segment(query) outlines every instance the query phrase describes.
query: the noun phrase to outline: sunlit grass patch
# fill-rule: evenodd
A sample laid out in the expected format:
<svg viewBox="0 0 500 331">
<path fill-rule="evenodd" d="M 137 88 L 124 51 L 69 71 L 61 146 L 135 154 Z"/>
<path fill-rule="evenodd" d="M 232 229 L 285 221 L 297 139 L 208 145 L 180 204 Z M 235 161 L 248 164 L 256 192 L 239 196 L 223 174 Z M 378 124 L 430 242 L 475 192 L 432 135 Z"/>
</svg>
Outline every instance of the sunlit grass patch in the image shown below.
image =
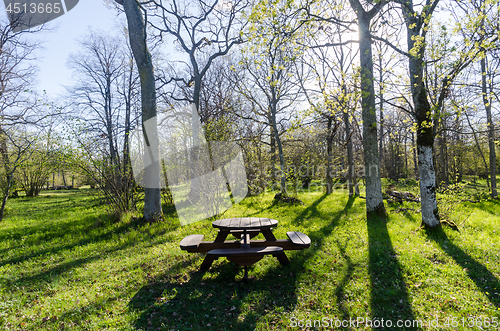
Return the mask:
<svg viewBox="0 0 500 331">
<path fill-rule="evenodd" d="M 178 220 L 170 214 L 165 221 L 150 224 L 126 214 L 121 220 L 109 215 L 98 197 L 86 191 L 56 191 L 44 192 L 40 197 L 9 200 L 9 213 L 0 226 L 0 328 L 17 330 L 51 330 L 65 328 L 74 330 L 197 329 L 281 330 L 289 328 L 292 320 L 320 320 L 325 317 L 335 320 L 381 317 L 395 321 L 399 318 L 436 319 L 444 323 L 447 318 L 500 318 L 500 244 L 497 240 L 500 208 L 498 202 L 487 199 L 477 203 L 461 202 L 450 217 L 469 215 L 456 232 L 446 227 L 442 232 L 430 233 L 419 229 L 420 217 L 418 203 L 387 204 L 389 217 L 386 221 L 366 223 L 364 200 L 339 193 L 326 195 L 322 192 L 298 192 L 297 196 L 305 205 L 277 203 L 273 200 L 275 191 L 247 198 L 218 218 L 247 216 L 276 218 L 280 222 L 274 231 L 277 238 L 286 239 L 286 232 L 293 230 L 306 233 L 313 242 L 309 249 L 287 252 L 291 265 L 281 266 L 275 258 L 267 256 L 249 268 L 250 281 L 243 281 L 243 270 L 221 257 L 206 274 L 198 271 L 204 254 L 190 254 L 179 249 L 179 242 L 184 236 L 196 233 L 203 234 L 206 240 L 215 239 L 216 231 L 207 220 L 180 227 Z M 447 327 L 443 325 L 439 330 L 468 329 Z M 371 329 L 363 324 L 356 329 Z M 403 206 L 408 211 L 396 211 Z"/>
</svg>

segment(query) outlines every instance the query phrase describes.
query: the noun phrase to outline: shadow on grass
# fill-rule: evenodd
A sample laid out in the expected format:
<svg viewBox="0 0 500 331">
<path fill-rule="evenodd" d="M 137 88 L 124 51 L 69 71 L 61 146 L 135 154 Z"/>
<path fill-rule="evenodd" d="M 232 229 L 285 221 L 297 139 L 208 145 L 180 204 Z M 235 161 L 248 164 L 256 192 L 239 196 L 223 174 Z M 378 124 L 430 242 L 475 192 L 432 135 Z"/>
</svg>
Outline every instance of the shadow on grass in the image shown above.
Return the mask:
<svg viewBox="0 0 500 331">
<path fill-rule="evenodd" d="M 344 209 L 336 213 L 330 223 L 315 231 L 305 233 L 310 237 L 312 244 L 308 249 L 295 253 L 290 259 L 290 265 L 282 266 L 276 263 L 276 267 L 269 268 L 265 275 L 260 278 L 247 281 L 235 280 L 242 274 L 242 268 L 230 263 L 221 263 L 212 267 L 209 272 L 217 275 L 215 279 L 203 279 L 204 273 L 199 271 L 193 272 L 188 282 L 182 283 L 182 279 L 163 281 L 154 281 L 140 289 L 130 302 L 130 307 L 140 312 L 135 324 L 136 329 L 153 330 L 157 328 L 172 327 L 179 329 L 189 329 L 254 330 L 258 322 L 272 328 L 272 322 L 296 307 L 298 299 L 296 295 L 302 273 L 314 272 L 306 268 L 307 261 L 314 257 L 323 246 L 325 237 L 329 236 L 338 224 L 341 217 L 352 207 L 355 198 L 349 198 Z M 302 222 L 304 218 L 318 212 L 317 207 L 327 196 L 323 195 L 296 217 L 292 223 Z M 175 272 L 190 265 L 192 260 L 172 266 L 169 270 Z M 343 315 L 348 318 L 348 312 L 342 307 Z M 345 286 L 347 279 L 340 285 Z M 339 288 L 338 295 L 344 290 Z"/>
<path fill-rule="evenodd" d="M 449 239 L 441 227 L 438 228 L 427 230 L 426 233 L 428 237 L 439 245 L 441 249 L 466 271 L 468 276 L 476 285 L 488 298 L 490 302 L 498 308 L 500 308 L 500 282 L 487 268 L 472 257 L 451 241 Z"/>
<path fill-rule="evenodd" d="M 301 212 L 292 222 L 292 224 L 303 224 L 305 219 L 310 218 L 315 216 L 317 217 L 321 217 L 321 213 L 318 209 L 319 204 L 326 198 L 328 197 L 328 194 L 324 194 L 320 197 L 312 204 Z M 333 219 L 331 223 L 327 226 L 322 228 L 329 233 L 331 232 L 328 227 L 333 223 L 337 223 L 340 218 L 347 210 L 351 208 L 354 202 L 354 197 L 350 197 L 348 200 L 344 209 L 336 214 Z M 323 238 L 324 237 L 314 238 L 322 242 Z M 312 242 L 315 243 L 317 241 L 313 241 L 311 236 Z M 305 234 L 309 235 L 308 233 Z"/>
<path fill-rule="evenodd" d="M 74 248 L 109 240 L 115 235 L 119 235 L 124 234 L 131 229 L 136 229 L 144 224 L 144 220 L 139 218 L 133 218 L 128 222 L 122 224 L 118 227 L 112 227 L 109 229 L 99 228 L 95 223 L 102 218 L 109 218 L 109 215 L 105 213 L 98 216 L 85 217 L 78 221 L 70 221 L 63 223 L 55 223 L 53 228 L 47 233 L 36 238 L 36 242 L 42 243 L 46 243 L 55 238 L 62 237 L 67 234 L 67 229 L 71 228 L 72 237 L 83 237 L 82 239 L 61 245 L 41 249 L 26 253 L 13 256 L 0 262 L 0 267 L 9 264 L 13 264 L 49 254 L 52 255 L 63 251 L 70 250 Z M 168 232 L 175 230 L 177 226 L 172 226 L 164 230 Z M 46 227 L 39 225 L 40 229 L 46 229 Z M 74 226 L 79 224 L 84 225 L 81 227 Z M 100 226 L 105 226 L 110 224 L 105 223 Z M 18 230 L 22 233 L 22 227 Z M 112 221 L 108 219 L 108 222 L 113 223 Z"/>
<path fill-rule="evenodd" d="M 102 219 L 110 221 L 107 213 L 104 212 L 97 215 L 84 217 L 78 220 L 69 220 L 61 221 L 50 219 L 41 222 L 37 222 L 32 225 L 18 226 L 12 229 L 4 229 L 0 230 L 0 241 L 28 239 L 33 235 L 37 236 L 37 240 L 43 242 L 58 238 L 67 233 L 68 227 L 73 227 L 72 231 L 77 234 L 82 234 L 89 233 L 92 229 L 97 228 L 95 224 L 97 220 L 102 220 Z"/>
<path fill-rule="evenodd" d="M 81 258 L 73 259 L 63 262 L 41 271 L 32 275 L 22 276 L 14 280 L 8 280 L 4 279 L 1 281 L 6 283 L 7 288 L 17 288 L 21 287 L 25 290 L 38 290 L 50 284 L 63 275 L 76 268 L 81 267 L 91 262 L 107 256 L 108 254 L 122 250 L 134 244 L 135 243 L 129 242 L 113 248 L 102 251 L 94 255 Z"/>
<path fill-rule="evenodd" d="M 369 217 L 367 223 L 369 246 L 369 270 L 371 285 L 371 318 L 374 320 L 391 320 L 394 325 L 391 327 L 380 328 L 387 330 L 393 330 L 397 320 L 415 320 L 410 302 L 406 284 L 401 271 L 401 267 L 398 260 L 390 238 L 385 218 L 373 217 Z M 407 330 L 416 330 L 416 328 L 400 328 Z"/>
<path fill-rule="evenodd" d="M 351 278 L 353 274 L 354 268 L 351 260 L 349 256 L 346 252 L 347 244 L 348 246 L 348 241 L 342 245 L 337 241 L 337 245 L 341 255 L 347 265 L 347 269 L 345 275 L 339 283 L 335 291 L 335 296 L 337 300 L 337 306 L 341 315 L 342 315 L 342 320 L 346 321 L 350 319 L 350 315 L 344 301 L 345 295 L 345 288 Z"/>
<path fill-rule="evenodd" d="M 276 282 L 283 273 L 282 267 L 278 266 L 269 270 L 265 276 L 258 280 L 252 279 L 247 281 L 235 280 L 241 268 L 229 263 L 222 263 L 212 268 L 210 272 L 218 275 L 213 279 L 203 279 L 204 273 L 199 271 L 192 273 L 189 282 L 183 282 L 183 276 L 177 275 L 172 279 L 165 281 L 156 281 L 141 288 L 131 300 L 129 306 L 133 309 L 141 311 L 139 318 L 135 322 L 135 328 L 143 330 L 153 330 L 166 327 L 184 330 L 229 330 L 233 329 L 242 330 L 254 330 L 259 318 L 265 314 L 269 309 L 278 308 L 283 312 L 292 310 L 296 303 L 295 289 L 292 282 Z M 171 268 L 175 269 L 187 267 L 191 262 L 187 261 Z"/>
<path fill-rule="evenodd" d="M 464 202 L 476 208 L 486 212 L 494 216 L 498 216 L 498 209 L 500 202 L 500 201 L 491 198 L 489 199 L 480 201 L 474 205 L 474 204 L 468 202 Z"/>
<path fill-rule="evenodd" d="M 335 213 L 329 223 L 325 226 L 315 231 L 305 233 L 311 238 L 311 245 L 308 249 L 296 254 L 294 259 L 291 259 L 291 267 L 295 276 L 294 283 L 298 283 L 299 276 L 304 273 L 314 271 L 306 268 L 307 262 L 312 259 L 325 246 L 325 238 L 329 237 L 334 230 L 339 224 L 341 217 L 348 214 L 354 203 L 356 197 L 353 196 L 348 198 L 347 202 L 343 209 Z M 343 247 L 339 245 L 339 249 L 341 254 L 348 266 L 347 272 L 343 279 L 337 287 L 334 294 L 337 299 L 337 307 L 344 320 L 348 320 L 350 316 L 345 306 L 344 297 L 344 289 L 348 282 L 353 268 L 350 259 L 345 250 L 346 242 Z M 328 195 L 324 194 L 294 219 L 291 224 L 305 224 L 304 220 L 311 217 L 321 217 L 321 211 L 317 208 L 320 204 Z"/>
</svg>

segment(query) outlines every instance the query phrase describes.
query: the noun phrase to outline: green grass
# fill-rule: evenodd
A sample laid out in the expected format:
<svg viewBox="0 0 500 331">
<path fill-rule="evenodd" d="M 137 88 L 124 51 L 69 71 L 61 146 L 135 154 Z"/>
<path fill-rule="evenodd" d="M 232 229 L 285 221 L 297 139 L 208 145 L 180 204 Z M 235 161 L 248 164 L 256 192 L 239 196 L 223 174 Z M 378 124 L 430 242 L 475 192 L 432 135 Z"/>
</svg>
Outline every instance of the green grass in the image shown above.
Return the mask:
<svg viewBox="0 0 500 331">
<path fill-rule="evenodd" d="M 479 203 L 453 201 L 439 194 L 442 205 L 453 204 L 447 216 L 461 225 L 459 232 L 448 228 L 429 232 L 419 229 L 420 217 L 418 204 L 388 205 L 388 220 L 366 220 L 364 199 L 350 198 L 341 190 L 331 195 L 315 192 L 298 194 L 304 205 L 273 204 L 273 193 L 248 198 L 220 217 L 250 216 L 269 217 L 280 220 L 275 232 L 276 238 L 286 238 L 286 231 L 295 230 L 305 232 L 312 240 L 311 248 L 300 251 L 286 251 L 292 264 L 282 267 L 273 257 L 266 257 L 249 268 L 250 281 L 242 281 L 244 271 L 221 257 L 206 274 L 198 271 L 204 255 L 182 252 L 177 245 L 184 236 L 196 233 L 205 234 L 205 240 L 215 239 L 216 233 L 208 220 L 182 227 L 171 213 L 163 223 L 145 224 L 131 216 L 118 220 L 109 216 L 97 197 L 85 191 L 48 191 L 39 197 L 10 199 L 5 220 L 0 225 L 0 328 L 10 330 L 173 330 L 282 330 L 290 328 L 290 319 L 313 320 L 325 317 L 342 320 L 361 318 L 405 319 L 439 322 L 439 327 L 423 326 L 425 330 L 463 330 L 478 329 L 465 326 L 471 317 L 484 320 L 500 319 L 500 243 L 498 239 L 500 220 L 500 202 L 485 198 Z M 355 330 L 372 329 L 367 324 L 360 324 Z M 455 317 L 459 327 L 446 326 Z M 401 191 L 417 187 L 399 186 Z"/>
</svg>

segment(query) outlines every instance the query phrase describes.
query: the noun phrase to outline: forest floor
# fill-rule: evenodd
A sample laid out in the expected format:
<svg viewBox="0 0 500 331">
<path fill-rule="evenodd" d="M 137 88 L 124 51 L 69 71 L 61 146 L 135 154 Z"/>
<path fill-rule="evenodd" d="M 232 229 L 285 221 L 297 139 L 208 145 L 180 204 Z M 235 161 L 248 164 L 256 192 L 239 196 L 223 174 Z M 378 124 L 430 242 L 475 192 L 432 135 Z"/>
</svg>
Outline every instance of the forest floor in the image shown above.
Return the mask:
<svg viewBox="0 0 500 331">
<path fill-rule="evenodd" d="M 304 204 L 273 203 L 274 192 L 247 198 L 218 218 L 245 216 L 276 218 L 280 223 L 274 231 L 277 238 L 286 238 L 286 231 L 295 230 L 307 234 L 312 240 L 311 248 L 299 251 L 287 251 L 291 264 L 283 267 L 272 257 L 266 257 L 249 268 L 250 279 L 244 282 L 242 269 L 220 257 L 206 274 L 198 271 L 204 255 L 188 253 L 179 249 L 180 240 L 190 234 L 205 234 L 205 240 L 215 239 L 216 233 L 209 219 L 182 227 L 174 214 L 167 214 L 165 222 L 148 224 L 130 216 L 117 220 L 110 216 L 98 198 L 89 190 L 51 191 L 34 198 L 23 197 L 9 200 L 6 217 L 0 225 L 0 328 L 10 330 L 262 330 L 307 329 L 334 329 L 357 330 L 370 329 L 374 326 L 389 330 L 449 330 L 498 329 L 500 322 L 500 202 L 487 198 L 483 184 L 458 186 L 445 194 L 439 194 L 440 204 L 446 218 L 458 224 L 459 231 L 446 227 L 431 231 L 420 229 L 419 204 L 414 202 L 387 204 L 388 216 L 386 220 L 366 220 L 364 199 L 349 198 L 342 188 L 327 196 L 321 192 L 298 192 L 297 196 Z M 413 182 L 395 186 L 400 191 L 408 190 L 419 193 Z M 397 328 L 396 323 L 404 323 L 407 327 Z"/>
</svg>

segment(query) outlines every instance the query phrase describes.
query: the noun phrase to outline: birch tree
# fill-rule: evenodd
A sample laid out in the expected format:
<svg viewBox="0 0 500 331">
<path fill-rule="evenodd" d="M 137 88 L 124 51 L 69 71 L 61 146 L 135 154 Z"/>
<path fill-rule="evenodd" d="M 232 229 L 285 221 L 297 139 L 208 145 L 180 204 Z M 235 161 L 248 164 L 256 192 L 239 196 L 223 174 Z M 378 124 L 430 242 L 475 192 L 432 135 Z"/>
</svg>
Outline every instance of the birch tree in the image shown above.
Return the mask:
<svg viewBox="0 0 500 331">
<path fill-rule="evenodd" d="M 468 19 L 465 30 L 469 35 L 464 38 L 462 47 L 454 53 L 456 57 L 447 73 L 441 76 L 439 94 L 435 105 L 431 107 L 425 81 L 425 64 L 426 38 L 431 26 L 431 19 L 440 0 L 433 1 L 429 0 L 424 3 L 415 3 L 411 0 L 395 1 L 401 5 L 407 33 L 407 52 L 402 52 L 393 46 L 394 49 L 406 55 L 409 60 L 408 64 L 410 80 L 410 86 L 416 122 L 417 138 L 417 149 L 419 169 L 421 202 L 422 223 L 429 227 L 434 227 L 440 224 L 436 195 L 436 179 L 433 150 L 434 140 L 440 117 L 440 111 L 453 81 L 463 69 L 470 65 L 481 52 L 480 45 L 489 47 L 499 38 L 493 34 L 481 34 L 479 27 L 481 23 L 481 13 L 476 10 L 466 11 L 464 17 Z M 457 22 L 459 30 L 462 23 Z"/>
</svg>

